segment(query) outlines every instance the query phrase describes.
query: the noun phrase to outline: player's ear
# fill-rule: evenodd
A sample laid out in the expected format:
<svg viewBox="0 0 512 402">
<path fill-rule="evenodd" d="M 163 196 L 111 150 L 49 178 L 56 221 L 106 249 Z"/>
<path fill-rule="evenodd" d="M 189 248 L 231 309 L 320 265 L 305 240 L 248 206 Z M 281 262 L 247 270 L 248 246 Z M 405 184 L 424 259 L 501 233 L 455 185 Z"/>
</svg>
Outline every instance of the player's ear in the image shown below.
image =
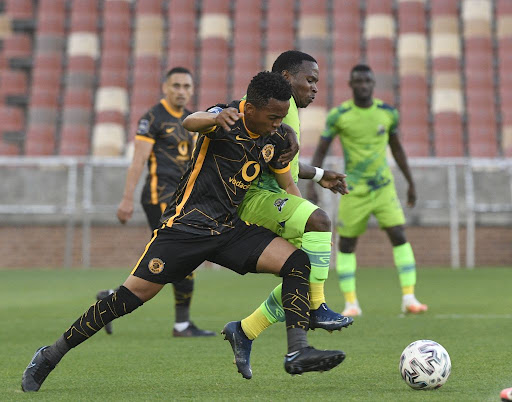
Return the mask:
<svg viewBox="0 0 512 402">
<path fill-rule="evenodd" d="M 250 103 L 246 103 L 244 109 L 244 115 L 248 115 L 250 116 L 254 113 L 255 109 L 256 109 L 254 105 Z"/>
</svg>

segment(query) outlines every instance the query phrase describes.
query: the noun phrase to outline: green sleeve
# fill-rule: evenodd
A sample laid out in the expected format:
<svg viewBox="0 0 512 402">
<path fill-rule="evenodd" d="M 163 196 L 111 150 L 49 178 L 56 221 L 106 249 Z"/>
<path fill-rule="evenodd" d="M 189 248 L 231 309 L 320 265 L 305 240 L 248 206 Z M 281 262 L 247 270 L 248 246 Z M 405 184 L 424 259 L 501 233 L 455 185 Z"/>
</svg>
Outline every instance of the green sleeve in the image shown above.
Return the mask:
<svg viewBox="0 0 512 402">
<path fill-rule="evenodd" d="M 325 128 L 321 136 L 325 138 L 333 139 L 339 132 L 339 130 L 337 126 L 338 119 L 341 114 L 338 108 L 334 108 L 329 111 L 329 112 L 327 116 Z"/>
</svg>

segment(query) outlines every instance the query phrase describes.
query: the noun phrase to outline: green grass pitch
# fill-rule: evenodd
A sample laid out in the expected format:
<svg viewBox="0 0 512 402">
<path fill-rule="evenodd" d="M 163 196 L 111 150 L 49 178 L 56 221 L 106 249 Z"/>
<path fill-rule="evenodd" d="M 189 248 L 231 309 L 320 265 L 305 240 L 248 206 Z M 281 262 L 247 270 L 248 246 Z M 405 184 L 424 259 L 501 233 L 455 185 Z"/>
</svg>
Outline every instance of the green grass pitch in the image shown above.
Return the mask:
<svg viewBox="0 0 512 402">
<path fill-rule="evenodd" d="M 400 293 L 397 276 L 393 269 L 359 269 L 358 274 L 358 295 L 364 313 L 350 328 L 332 334 L 319 330 L 309 333 L 310 343 L 319 348 L 341 348 L 348 356 L 340 366 L 327 373 L 311 373 L 292 377 L 283 370 L 283 357 L 286 352 L 284 324 L 274 325 L 253 344 L 253 380 L 244 380 L 234 367 L 230 345 L 220 337 L 204 339 L 176 339 L 171 336 L 173 318 L 172 289 L 169 285 L 154 299 L 129 316 L 114 321 L 114 335 L 109 336 L 103 331 L 68 354 L 48 378 L 39 393 L 23 394 L 20 389 L 21 375 L 37 347 L 51 343 L 93 302 L 97 290 L 119 285 L 129 272 L 124 270 L 46 270 L 0 271 L 0 400 L 88 401 L 123 400 L 217 400 L 416 401 L 498 401 L 500 389 L 512 386 L 512 269 L 483 268 L 472 270 L 422 269 L 418 274 L 417 297 L 431 308 L 425 315 L 403 317 L 400 313 Z M 198 271 L 192 310 L 192 318 L 200 327 L 220 331 L 227 321 L 243 318 L 265 298 L 279 279 L 269 275 L 249 275 L 241 277 L 227 270 L 202 270 Z M 398 361 L 403 348 L 417 339 L 432 339 L 442 344 L 449 352 L 452 362 L 452 373 L 446 385 L 436 391 L 414 391 L 403 382 L 398 371 Z M 338 289 L 335 273 L 331 273 L 325 289 L 331 308 L 341 309 L 344 301 Z"/>
</svg>

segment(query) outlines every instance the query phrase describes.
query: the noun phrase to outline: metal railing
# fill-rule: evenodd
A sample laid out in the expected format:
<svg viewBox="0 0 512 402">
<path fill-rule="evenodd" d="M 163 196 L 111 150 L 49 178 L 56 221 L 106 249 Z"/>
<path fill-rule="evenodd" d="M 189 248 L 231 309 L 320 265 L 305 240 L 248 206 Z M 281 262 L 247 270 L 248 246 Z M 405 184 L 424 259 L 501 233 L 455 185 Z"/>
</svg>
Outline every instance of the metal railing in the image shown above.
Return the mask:
<svg viewBox="0 0 512 402">
<path fill-rule="evenodd" d="M 94 190 L 95 168 L 127 168 L 131 161 L 121 158 L 84 158 L 62 157 L 36 158 L 10 157 L 0 157 L 0 167 L 51 168 L 67 169 L 65 199 L 62 203 L 38 204 L 0 203 L 0 215 L 32 214 L 64 216 L 66 223 L 66 239 L 63 265 L 67 267 L 72 266 L 72 258 L 75 224 L 82 224 L 82 265 L 86 267 L 90 266 L 92 217 L 99 213 L 108 213 L 114 215 L 121 195 L 112 204 L 94 203 Z M 465 217 L 461 220 L 466 224 L 466 267 L 471 268 L 475 267 L 475 230 L 477 213 L 493 213 L 512 212 L 512 201 L 504 203 L 480 203 L 475 201 L 475 173 L 484 170 L 504 171 L 508 175 L 510 195 L 512 200 L 512 160 L 507 159 L 435 158 L 410 158 L 409 163 L 414 173 L 414 168 L 440 168 L 446 170 L 447 193 L 443 200 L 426 200 L 419 203 L 418 207 L 428 209 L 449 209 L 451 267 L 456 268 L 461 266 L 459 243 L 460 212 L 458 198 L 457 171 L 464 170 Z M 343 172 L 342 159 L 330 157 L 326 161 L 326 166 Z M 337 198 L 327 199 L 327 205 L 331 210 L 334 222 L 337 215 Z M 82 197 L 79 204 L 78 199 L 81 191 Z M 9 189 L 0 187 L 2 192 Z M 121 181 L 125 177 L 123 173 Z"/>
</svg>

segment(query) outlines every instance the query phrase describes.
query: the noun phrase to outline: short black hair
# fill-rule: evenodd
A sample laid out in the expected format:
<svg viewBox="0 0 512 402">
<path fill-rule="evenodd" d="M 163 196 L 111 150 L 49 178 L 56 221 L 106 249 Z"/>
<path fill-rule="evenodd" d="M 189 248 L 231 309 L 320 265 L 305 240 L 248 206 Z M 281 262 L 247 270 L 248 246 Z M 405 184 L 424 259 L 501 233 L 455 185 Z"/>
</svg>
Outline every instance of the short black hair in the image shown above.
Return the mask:
<svg viewBox="0 0 512 402">
<path fill-rule="evenodd" d="M 317 61 L 310 55 L 306 53 L 296 50 L 290 50 L 284 52 L 280 54 L 274 62 L 272 68 L 272 72 L 281 73 L 286 70 L 291 74 L 294 75 L 298 73 L 303 62 L 306 61 L 317 63 Z"/>
<path fill-rule="evenodd" d="M 357 64 L 351 69 L 350 76 L 351 77 L 354 72 L 372 72 L 372 70 L 368 65 L 364 64 Z"/>
<path fill-rule="evenodd" d="M 165 75 L 165 80 L 166 80 L 171 76 L 174 74 L 181 73 L 187 74 L 191 76 L 193 79 L 192 73 L 187 68 L 179 66 L 175 67 L 174 67 L 167 71 L 167 72 Z"/>
<path fill-rule="evenodd" d="M 259 108 L 267 105 L 270 99 L 275 99 L 281 101 L 286 101 L 290 99 L 292 95 L 292 89 L 290 83 L 280 74 L 274 72 L 264 71 L 253 77 L 247 89 L 247 102 L 252 104 L 256 107 Z"/>
</svg>

